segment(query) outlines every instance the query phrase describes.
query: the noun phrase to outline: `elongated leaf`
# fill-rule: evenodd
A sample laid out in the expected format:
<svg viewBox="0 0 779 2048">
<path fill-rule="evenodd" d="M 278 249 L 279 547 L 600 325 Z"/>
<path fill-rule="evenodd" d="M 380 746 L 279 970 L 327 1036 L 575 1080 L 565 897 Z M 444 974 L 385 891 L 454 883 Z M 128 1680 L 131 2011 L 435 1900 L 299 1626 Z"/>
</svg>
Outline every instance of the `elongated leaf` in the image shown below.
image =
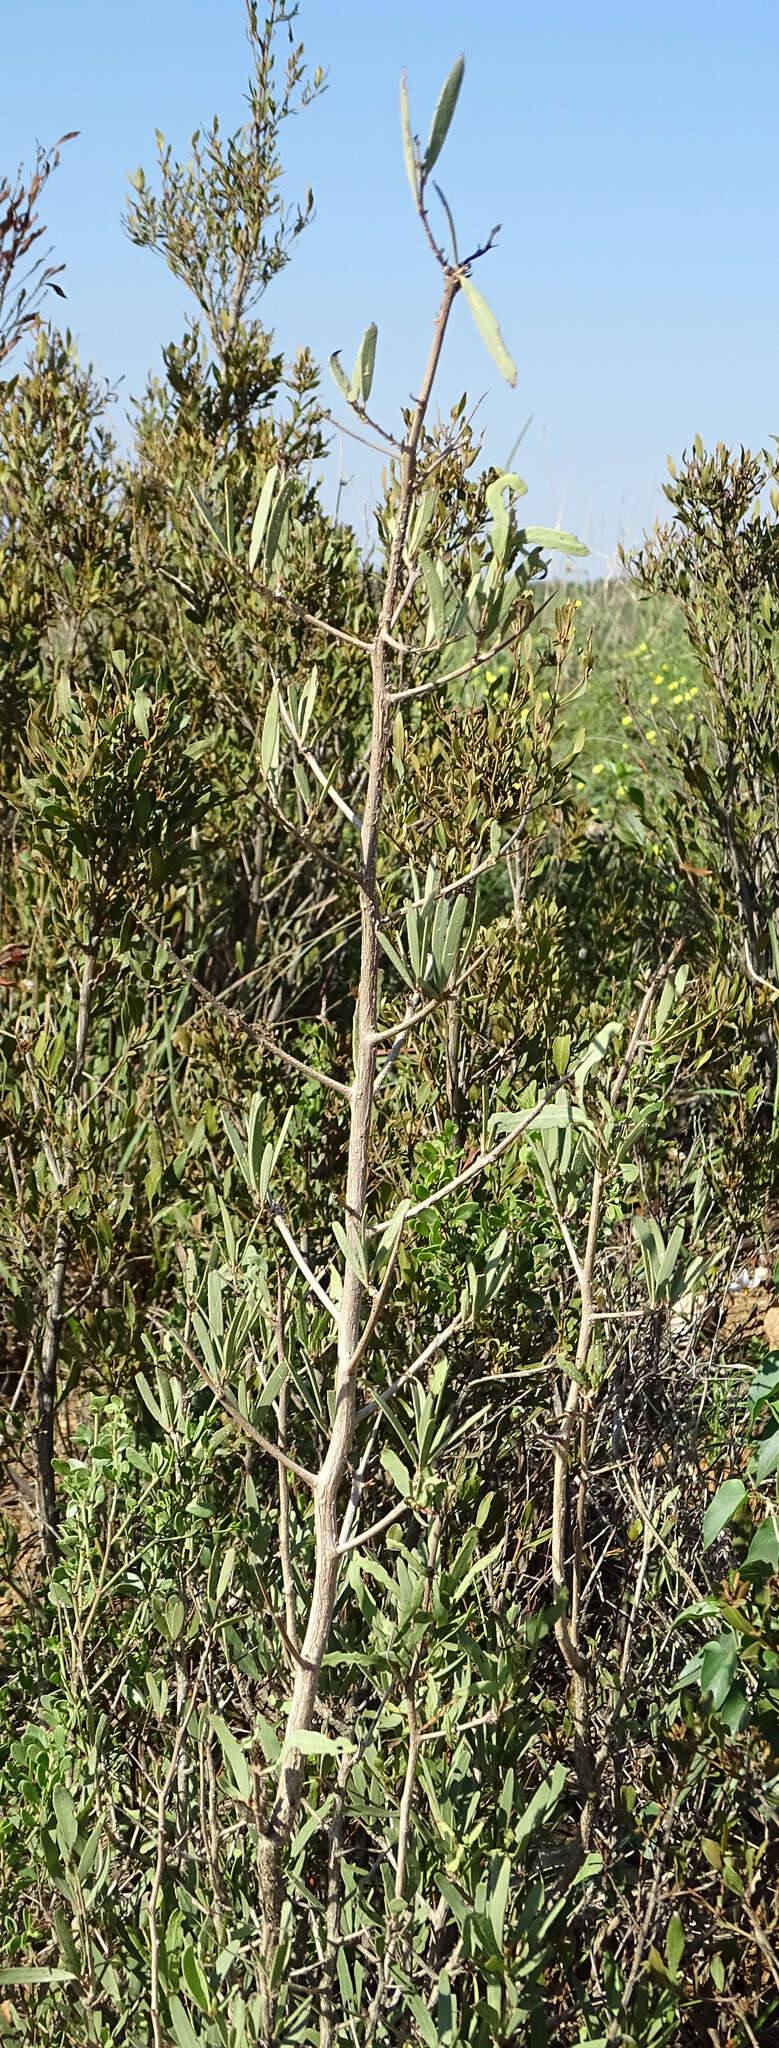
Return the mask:
<svg viewBox="0 0 779 2048">
<path fill-rule="evenodd" d="M 217 544 L 221 552 L 229 558 L 229 553 L 225 537 L 213 515 L 207 502 L 190 482 L 188 487 L 201 517 Z"/>
<path fill-rule="evenodd" d="M 779 1430 L 776 1430 L 761 1443 L 757 1452 L 754 1463 L 755 1475 L 758 1484 L 762 1484 L 765 1479 L 773 1474 L 779 1467 Z"/>
<path fill-rule="evenodd" d="M 253 573 L 259 555 L 269 515 L 278 474 L 278 466 L 274 464 L 268 471 L 264 480 L 252 527 L 248 559 L 249 570 Z"/>
<path fill-rule="evenodd" d="M 176 1994 L 172 1994 L 169 1999 L 170 2022 L 178 2048 L 201 2048 L 201 2038 L 194 2028 L 184 2005 Z"/>
<path fill-rule="evenodd" d="M 531 545 L 573 556 L 588 557 L 589 549 L 574 536 L 555 529 L 540 527 L 524 528 L 524 540 Z"/>
<path fill-rule="evenodd" d="M 69 1983 L 74 1981 L 73 1972 L 65 1968 L 23 1967 L 15 1967 L 0 1970 L 0 1986 L 38 1986 Z"/>
<path fill-rule="evenodd" d="M 77 1839 L 78 1827 L 72 1795 L 67 1787 L 60 1784 L 55 1787 L 52 1794 L 58 1840 L 64 1852 L 70 1854 Z"/>
<path fill-rule="evenodd" d="M 292 479 L 286 479 L 281 485 L 276 495 L 269 518 L 263 548 L 263 568 L 266 581 L 270 581 L 279 564 L 279 558 L 282 552 L 288 514 L 294 491 L 294 485 Z"/>
<path fill-rule="evenodd" d="M 518 380 L 516 366 L 506 348 L 496 318 L 483 296 L 469 278 L 463 278 L 462 287 L 478 329 L 487 348 L 501 374 L 513 388 Z"/>
<path fill-rule="evenodd" d="M 289 1366 L 286 1360 L 281 1360 L 270 1374 L 257 1398 L 257 1406 L 262 1409 L 270 1405 L 276 1398 L 289 1375 Z"/>
<path fill-rule="evenodd" d="M 135 1377 L 135 1383 L 146 1407 L 160 1426 L 164 1426 L 164 1419 L 159 1405 L 143 1372 L 138 1372 Z"/>
<path fill-rule="evenodd" d="M 189 1991 L 202 2012 L 208 2014 L 210 2003 L 208 1988 L 199 1959 L 192 1944 L 181 1957 L 181 1973 Z"/>
<path fill-rule="evenodd" d="M 279 739 L 279 690 L 277 681 L 274 681 L 265 714 L 261 739 L 261 764 L 266 777 L 278 766 Z"/>
<path fill-rule="evenodd" d="M 439 570 L 428 554 L 422 552 L 419 558 L 427 593 L 434 639 L 442 641 L 444 637 L 446 620 L 444 591 Z"/>
<path fill-rule="evenodd" d="M 298 1728 L 291 1730 L 284 1743 L 282 1751 L 282 1757 L 298 1751 L 306 1755 L 339 1757 L 347 1750 L 353 1749 L 354 1745 L 349 1743 L 344 1737 L 332 1738 L 317 1730 Z"/>
<path fill-rule="evenodd" d="M 335 351 L 329 356 L 328 363 L 331 374 L 342 397 L 349 403 L 351 389 L 349 381 L 343 369 L 339 359 L 340 351 Z"/>
<path fill-rule="evenodd" d="M 424 176 L 429 174 L 439 156 L 451 124 L 461 86 L 465 65 L 464 56 L 460 55 L 456 61 L 443 86 L 435 109 L 423 162 Z"/>
<path fill-rule="evenodd" d="M 226 541 L 228 553 L 233 560 L 235 553 L 235 515 L 233 493 L 229 483 L 226 479 L 224 487 L 226 531 Z"/>
<path fill-rule="evenodd" d="M 224 1758 L 230 1769 L 236 1787 L 240 1796 L 246 1804 L 251 1800 L 251 1777 L 248 1763 L 241 1745 L 220 1715 L 211 1714 L 211 1726 L 218 1739 Z"/>
<path fill-rule="evenodd" d="M 438 494 L 435 489 L 425 491 L 418 505 L 410 531 L 406 549 L 409 560 L 414 560 L 421 547 L 435 514 L 438 503 Z"/>
<path fill-rule="evenodd" d="M 411 133 L 408 98 L 406 83 L 406 74 L 404 69 L 401 77 L 400 90 L 400 101 L 401 123 L 405 164 L 415 206 L 419 204 L 419 181 L 416 154 Z"/>
<path fill-rule="evenodd" d="M 356 358 L 349 397 L 351 402 L 365 406 L 370 396 L 374 374 L 377 334 L 377 325 L 373 321 L 366 330 Z"/>
<path fill-rule="evenodd" d="M 746 1489 L 744 1483 L 737 1477 L 722 1482 L 705 1512 L 703 1523 L 703 1548 L 707 1548 L 713 1543 L 746 1497 Z"/>
<path fill-rule="evenodd" d="M 247 1152 L 243 1141 L 232 1120 L 226 1112 L 222 1110 L 222 1122 L 238 1163 L 242 1175 L 247 1185 L 251 1185 Z"/>
</svg>

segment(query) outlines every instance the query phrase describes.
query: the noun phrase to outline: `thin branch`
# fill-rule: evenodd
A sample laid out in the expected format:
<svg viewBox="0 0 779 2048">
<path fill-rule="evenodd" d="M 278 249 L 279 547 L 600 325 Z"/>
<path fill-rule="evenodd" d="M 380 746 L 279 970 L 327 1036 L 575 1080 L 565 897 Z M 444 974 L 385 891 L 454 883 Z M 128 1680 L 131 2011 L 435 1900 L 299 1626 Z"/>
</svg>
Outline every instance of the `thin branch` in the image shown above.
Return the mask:
<svg viewBox="0 0 779 2048">
<path fill-rule="evenodd" d="M 326 1088 L 348 1101 L 351 1095 L 350 1087 L 294 1056 L 276 1041 L 270 1031 L 247 1020 L 242 1014 L 208 989 L 177 954 L 171 943 L 136 911 L 136 922 L 146 935 L 165 951 L 179 973 L 200 999 L 224 1018 L 233 1031 L 240 1032 L 292 1070 Z"/>
<path fill-rule="evenodd" d="M 288 1227 L 277 1206 L 269 1206 L 269 1212 L 282 1238 L 309 1287 L 323 1307 L 332 1318 L 338 1329 L 340 1319 L 339 1311 L 332 1299 L 316 1277 L 303 1252 Z"/>
<path fill-rule="evenodd" d="M 361 833 L 362 829 L 362 820 L 335 788 L 312 752 L 299 735 L 279 689 L 279 709 L 283 723 L 303 759 L 326 794 L 343 817 Z"/>
</svg>

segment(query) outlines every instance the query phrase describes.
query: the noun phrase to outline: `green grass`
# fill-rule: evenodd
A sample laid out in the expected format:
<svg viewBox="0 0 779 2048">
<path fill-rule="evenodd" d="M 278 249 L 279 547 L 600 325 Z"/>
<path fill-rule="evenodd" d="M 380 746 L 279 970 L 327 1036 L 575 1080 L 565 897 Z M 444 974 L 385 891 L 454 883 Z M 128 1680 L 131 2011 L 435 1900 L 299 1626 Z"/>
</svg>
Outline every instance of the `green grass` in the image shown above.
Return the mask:
<svg viewBox="0 0 779 2048">
<path fill-rule="evenodd" d="M 697 661 L 689 646 L 678 607 L 672 598 L 642 597 L 626 579 L 567 589 L 579 604 L 582 633 L 592 632 L 594 663 L 588 685 L 569 710 L 567 723 L 573 728 L 584 726 L 586 737 L 578 765 L 584 791 L 596 813 L 607 808 L 638 775 L 663 776 L 663 735 L 675 724 L 692 727 L 702 687 Z M 626 689 L 635 705 L 636 718 L 626 709 Z"/>
</svg>

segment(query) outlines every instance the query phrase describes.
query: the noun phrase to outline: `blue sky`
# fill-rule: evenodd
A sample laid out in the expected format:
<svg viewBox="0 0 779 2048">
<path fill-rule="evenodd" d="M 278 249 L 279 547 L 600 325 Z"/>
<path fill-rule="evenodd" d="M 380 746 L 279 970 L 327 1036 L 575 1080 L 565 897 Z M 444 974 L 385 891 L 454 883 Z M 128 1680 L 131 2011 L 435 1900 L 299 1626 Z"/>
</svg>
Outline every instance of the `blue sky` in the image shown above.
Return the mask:
<svg viewBox="0 0 779 2048">
<path fill-rule="evenodd" d="M 467 71 L 456 118 L 438 168 L 464 247 L 502 221 L 499 245 L 478 274 L 519 368 L 516 392 L 504 387 L 460 303 L 439 388 L 442 407 L 466 389 L 481 405 L 487 457 L 503 463 L 529 414 L 533 418 L 516 462 L 529 482 L 528 519 L 580 532 L 601 568 L 661 512 L 666 454 L 677 456 L 694 435 L 761 446 L 779 431 L 776 80 L 779 70 L 779 11 L 774 0 L 753 0 L 738 9 L 720 0 L 659 0 L 643 10 L 606 0 L 588 6 L 464 5 L 461 0 L 394 0 L 390 7 L 303 0 L 298 21 L 310 60 L 328 69 L 329 91 L 286 130 L 287 192 L 314 187 L 318 216 L 265 303 L 264 315 L 287 353 L 305 340 L 322 363 L 339 346 L 348 365 L 369 319 L 380 325 L 374 408 L 390 426 L 420 378 L 438 282 L 411 207 L 398 132 L 398 80 L 407 66 L 413 125 L 425 136 L 440 83 L 460 50 Z M 224 128 L 240 121 L 247 62 L 241 0 L 127 0 L 117 9 L 96 0 L 39 0 L 34 10 L 6 9 L 0 89 L 0 170 L 11 171 L 68 128 L 80 128 L 45 196 L 45 216 L 58 259 L 66 262 L 67 317 L 81 348 L 127 395 L 141 391 L 148 367 L 159 368 L 159 345 L 182 331 L 185 297 L 156 258 L 132 248 L 119 227 L 127 174 L 140 164 L 153 173 L 156 126 L 182 151 L 193 128 L 218 112 Z M 345 508 L 364 537 L 378 472 L 369 453 L 344 444 Z"/>
</svg>

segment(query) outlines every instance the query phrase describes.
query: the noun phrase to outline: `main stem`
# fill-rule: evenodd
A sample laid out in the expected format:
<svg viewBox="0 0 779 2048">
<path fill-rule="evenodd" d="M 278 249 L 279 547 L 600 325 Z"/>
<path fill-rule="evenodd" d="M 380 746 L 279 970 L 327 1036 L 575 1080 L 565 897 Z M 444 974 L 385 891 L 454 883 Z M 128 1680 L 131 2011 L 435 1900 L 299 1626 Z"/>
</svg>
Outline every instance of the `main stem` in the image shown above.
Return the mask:
<svg viewBox="0 0 779 2048">
<path fill-rule="evenodd" d="M 392 717 L 390 702 L 391 627 L 404 576 L 404 552 L 414 498 L 418 449 L 451 309 L 462 279 L 456 270 L 447 270 L 425 375 L 402 456 L 398 508 L 379 617 L 371 648 L 372 726 L 368 784 L 363 816 L 359 878 L 361 917 L 361 959 L 357 1014 L 355 1069 L 351 1095 L 345 1226 L 349 1247 L 359 1244 L 368 1193 L 375 1075 L 379 957 L 379 909 L 376 890 L 379 839 Z M 316 1565 L 309 1617 L 297 1667 L 287 1725 L 287 1742 L 294 1733 L 311 1727 L 317 1700 L 320 1673 L 332 1622 L 338 1582 L 338 1496 L 347 1469 L 355 1428 L 357 1360 L 365 1295 L 356 1260 L 345 1264 L 339 1324 L 334 1410 L 330 1439 L 314 1487 Z M 267 1845 L 270 1895 L 279 1899 L 278 1857 L 294 1826 L 302 1789 L 303 1755 L 292 1747 L 283 1762 Z"/>
</svg>

